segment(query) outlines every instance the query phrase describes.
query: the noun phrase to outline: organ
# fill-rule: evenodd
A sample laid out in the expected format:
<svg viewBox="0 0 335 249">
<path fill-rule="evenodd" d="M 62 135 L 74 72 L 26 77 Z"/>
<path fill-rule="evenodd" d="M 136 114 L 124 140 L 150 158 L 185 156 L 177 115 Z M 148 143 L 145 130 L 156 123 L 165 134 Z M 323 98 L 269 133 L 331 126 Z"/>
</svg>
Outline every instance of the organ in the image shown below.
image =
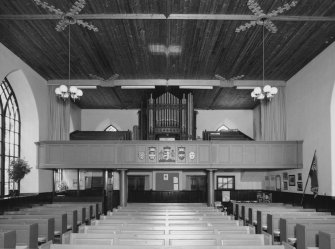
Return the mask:
<svg viewBox="0 0 335 249">
<path fill-rule="evenodd" d="M 166 92 L 156 98 L 155 99 L 151 93 L 150 97 L 139 112 L 139 129 L 140 139 L 147 140 L 157 140 L 163 137 L 174 138 L 177 140 L 194 140 L 196 137 L 196 111 L 194 111 L 193 102 L 193 97 L 192 93 L 184 94 L 180 99 L 169 92 Z"/>
</svg>

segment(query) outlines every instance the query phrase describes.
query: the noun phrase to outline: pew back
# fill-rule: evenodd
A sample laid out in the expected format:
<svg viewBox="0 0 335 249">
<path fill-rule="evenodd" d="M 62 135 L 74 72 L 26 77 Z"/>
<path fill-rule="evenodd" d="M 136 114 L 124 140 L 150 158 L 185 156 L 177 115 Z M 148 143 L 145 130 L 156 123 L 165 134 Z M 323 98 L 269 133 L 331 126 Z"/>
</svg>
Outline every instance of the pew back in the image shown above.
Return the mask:
<svg viewBox="0 0 335 249">
<path fill-rule="evenodd" d="M 0 224 L 32 224 L 37 223 L 38 225 L 38 234 L 39 238 L 41 237 L 45 237 L 46 241 L 49 241 L 54 239 L 55 222 L 54 218 L 42 219 L 44 218 L 36 219 L 15 219 L 7 218 L 0 216 Z"/>
<path fill-rule="evenodd" d="M 297 249 L 304 249 L 308 247 L 318 247 L 319 245 L 319 239 L 318 234 L 319 236 L 319 231 L 330 232 L 335 232 L 335 223 L 330 224 L 326 224 L 321 221 L 321 222 L 305 224 L 297 224 L 296 227 Z"/>
<path fill-rule="evenodd" d="M 13 230 L 0 230 L 0 248 L 4 248 L 13 249 L 16 247 L 16 232 Z"/>
<path fill-rule="evenodd" d="M 296 224 L 310 224 L 314 222 L 320 222 L 324 224 L 333 224 L 335 221 L 335 217 L 323 216 L 325 217 L 319 216 L 321 217 L 307 217 L 309 218 L 303 217 L 298 217 L 280 218 L 279 222 L 280 226 L 280 241 L 288 242 L 288 238 L 292 238 L 296 236 L 295 232 Z"/>
<path fill-rule="evenodd" d="M 28 248 L 30 248 L 34 249 L 38 247 L 38 225 L 39 224 L 36 223 L 32 224 L 0 224 L 0 230 L 14 230 L 16 233 L 16 245 L 19 246 L 28 246 Z"/>
</svg>

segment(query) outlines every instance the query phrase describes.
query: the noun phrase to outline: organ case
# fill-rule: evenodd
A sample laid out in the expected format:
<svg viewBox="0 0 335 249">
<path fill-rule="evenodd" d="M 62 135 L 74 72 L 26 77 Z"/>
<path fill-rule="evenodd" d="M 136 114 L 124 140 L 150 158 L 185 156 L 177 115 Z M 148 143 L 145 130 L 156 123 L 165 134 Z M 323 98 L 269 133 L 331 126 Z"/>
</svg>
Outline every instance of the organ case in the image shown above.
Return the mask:
<svg viewBox="0 0 335 249">
<path fill-rule="evenodd" d="M 169 92 L 165 92 L 165 93 L 156 98 L 153 98 L 152 93 L 145 106 L 144 104 L 139 113 L 139 126 L 141 138 L 144 140 L 156 140 L 162 137 L 172 137 L 178 140 L 194 140 L 196 136 L 196 124 L 195 120 L 196 114 L 193 107 L 193 97 L 192 93 L 184 94 L 181 99 L 180 99 Z"/>
</svg>

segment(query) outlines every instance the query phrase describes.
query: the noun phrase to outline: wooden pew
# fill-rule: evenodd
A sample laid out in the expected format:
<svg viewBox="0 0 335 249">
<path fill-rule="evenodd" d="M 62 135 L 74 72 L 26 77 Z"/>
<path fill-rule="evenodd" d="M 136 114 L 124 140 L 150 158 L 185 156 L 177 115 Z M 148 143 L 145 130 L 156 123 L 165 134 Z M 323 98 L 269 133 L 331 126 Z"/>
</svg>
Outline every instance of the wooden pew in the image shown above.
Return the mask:
<svg viewBox="0 0 335 249">
<path fill-rule="evenodd" d="M 111 225 L 111 224 L 120 225 L 141 225 L 141 224 L 145 225 L 168 226 L 173 226 L 171 225 L 178 226 L 176 225 L 183 226 L 188 225 L 207 226 L 222 225 L 222 226 L 226 225 L 229 226 L 233 224 L 234 225 L 239 225 L 238 221 L 232 220 L 217 220 L 219 219 L 209 221 L 193 220 L 168 220 L 170 221 L 162 220 L 132 220 L 122 219 L 116 220 L 111 219 L 108 219 L 104 220 L 97 220 L 93 222 L 92 221 L 92 225 L 108 224 Z"/>
<path fill-rule="evenodd" d="M 180 216 L 168 215 L 162 216 L 148 215 L 136 216 L 138 215 L 130 216 L 120 216 L 116 215 L 114 216 L 101 216 L 100 219 L 103 220 L 124 220 L 126 219 L 130 221 L 131 220 L 181 220 L 201 220 L 210 222 L 211 221 L 215 221 L 219 220 L 222 221 L 227 220 L 231 220 L 231 216 L 203 216 L 199 215 L 185 216 Z"/>
<path fill-rule="evenodd" d="M 325 232 L 321 230 L 319 233 L 319 249 L 335 249 L 335 232 Z"/>
<path fill-rule="evenodd" d="M 273 240 L 275 236 L 280 236 L 280 218 L 290 218 L 288 217 L 297 218 L 295 217 L 307 218 L 311 217 L 312 218 L 316 217 L 317 218 L 321 216 L 321 217 L 330 218 L 332 217 L 330 212 L 288 212 L 281 213 L 283 212 L 277 213 L 275 212 L 267 214 L 267 233 L 273 236 Z"/>
<path fill-rule="evenodd" d="M 0 224 L 0 230 L 12 230 L 16 232 L 16 246 L 22 246 L 26 247 L 30 249 L 37 249 L 38 247 L 38 225 L 39 224 L 36 223 L 32 224 Z"/>
<path fill-rule="evenodd" d="M 176 234 L 172 235 L 170 234 L 166 235 L 148 234 L 95 234 L 85 233 L 87 234 L 79 233 L 75 234 L 71 233 L 70 244 L 100 244 L 119 245 L 145 245 L 168 246 L 207 245 L 211 246 L 216 245 L 264 245 L 264 236 L 259 234 L 232 234 L 210 235 L 202 235 L 196 234 L 197 235 L 182 234 L 184 235 Z"/>
<path fill-rule="evenodd" d="M 16 245 L 16 232 L 13 230 L 1 230 L 0 233 L 0 248 L 2 248 L 15 249 Z"/>
<path fill-rule="evenodd" d="M 54 218 L 50 218 L 46 219 L 45 218 L 31 219 L 20 219 L 6 218 L 2 216 L 0 216 L 0 224 L 32 224 L 37 223 L 38 225 L 38 243 L 45 243 L 49 241 L 53 241 L 54 237 L 55 226 L 55 222 Z"/>
<path fill-rule="evenodd" d="M 0 217 L 4 218 L 13 219 L 40 219 L 38 218 L 45 219 L 54 219 L 54 236 L 60 236 L 65 233 L 67 232 L 67 214 L 63 213 L 65 214 L 52 214 L 48 215 L 42 214 L 14 214 L 10 215 L 10 214 L 1 215 Z"/>
<path fill-rule="evenodd" d="M 78 233 L 112 233 L 116 234 L 123 233 L 131 233 L 144 234 L 142 233 L 151 234 L 212 234 L 231 233 L 250 234 L 254 234 L 254 230 L 250 230 L 248 226 L 215 226 L 211 227 L 197 226 L 152 226 L 151 225 L 147 226 L 143 225 L 131 226 L 122 226 L 113 225 L 109 226 L 84 226 Z"/>
<path fill-rule="evenodd" d="M 245 223 L 252 225 L 256 225 L 257 223 L 257 208 L 268 207 L 275 207 L 292 208 L 292 205 L 281 203 L 255 203 L 252 205 L 247 205 L 244 212 L 245 212 L 244 216 L 248 216 L 244 218 L 248 221 Z"/>
<path fill-rule="evenodd" d="M 321 222 L 324 224 L 330 224 L 335 223 L 335 218 L 334 216 L 330 217 L 329 216 L 309 217 L 308 218 L 304 217 L 300 217 L 296 216 L 298 217 L 280 218 L 279 222 L 280 230 L 280 241 L 289 242 L 289 238 L 296 238 L 296 232 L 295 234 L 296 228 L 296 224 L 300 223 L 301 224 L 309 224 L 315 221 L 316 222 Z"/>
<path fill-rule="evenodd" d="M 30 210 L 10 211 L 4 213 L 9 215 L 13 214 L 32 215 L 52 215 L 56 214 L 57 215 L 61 215 L 66 214 L 67 220 L 66 224 L 67 224 L 66 230 L 71 230 L 71 228 L 73 232 L 77 232 L 77 211 L 75 210 L 70 211 L 66 210 L 59 210 L 57 209 L 53 210 L 49 209 L 49 210 L 42 209 L 40 210 Z"/>
<path fill-rule="evenodd" d="M 300 224 L 300 223 L 296 225 L 296 237 L 297 239 L 296 244 L 296 248 L 299 249 L 305 249 L 308 247 L 318 247 L 319 245 L 319 231 L 327 232 L 331 232 L 334 233 L 335 231 L 335 223 L 330 224 L 322 223 L 325 221 L 321 221 L 317 222 L 312 222 L 308 224 Z"/>
<path fill-rule="evenodd" d="M 132 216 L 149 216 L 147 215 L 154 216 L 160 216 L 164 215 L 164 216 L 168 215 L 179 216 L 211 216 L 209 217 L 227 216 L 222 212 L 210 212 L 206 211 L 198 212 L 185 211 L 171 212 L 158 211 L 146 212 L 130 212 L 124 211 L 122 212 L 109 212 L 108 211 L 107 216 Z"/>
<path fill-rule="evenodd" d="M 83 223 L 85 223 L 86 212 L 84 207 L 75 207 L 71 206 L 65 207 L 66 206 L 61 207 L 57 207 L 39 206 L 40 207 L 36 207 L 27 209 L 20 209 L 23 211 L 42 212 L 47 214 L 51 212 L 66 212 L 68 220 L 67 225 L 67 230 L 72 230 L 73 232 L 77 232 L 77 227 Z"/>
<path fill-rule="evenodd" d="M 275 208 L 271 208 L 265 209 L 267 208 L 262 208 L 257 210 L 257 218 L 256 231 L 257 233 L 261 233 L 263 229 L 263 226 L 265 231 L 267 228 L 267 214 L 272 213 L 288 213 L 307 212 L 315 212 L 315 209 L 311 209 L 295 208 L 281 208 L 277 207 Z"/>
<path fill-rule="evenodd" d="M 90 219 L 97 218 L 98 218 L 102 211 L 102 203 L 96 202 L 54 202 L 50 205 L 81 205 L 87 209 L 89 208 L 89 215 L 86 216 L 90 218 Z"/>
<path fill-rule="evenodd" d="M 193 246 L 170 246 L 166 247 L 158 246 L 141 246 L 137 245 L 127 246 L 121 245 L 123 246 L 111 245 L 99 245 L 99 249 L 149 249 L 147 248 L 154 249 L 165 249 L 163 248 L 172 249 L 195 249 L 195 247 Z M 285 247 L 281 245 L 258 245 L 254 246 L 252 245 L 248 245 L 246 246 L 196 246 L 196 249 L 285 249 Z M 54 244 L 52 245 L 51 245 L 50 249 L 97 249 L 97 245 L 84 245 L 62 244 Z"/>
<path fill-rule="evenodd" d="M 85 204 L 46 204 L 41 207 L 54 208 L 58 209 L 65 208 L 73 208 L 77 210 L 78 214 L 78 225 L 80 221 L 80 223 L 83 224 L 89 221 L 93 215 L 93 205 Z"/>
</svg>

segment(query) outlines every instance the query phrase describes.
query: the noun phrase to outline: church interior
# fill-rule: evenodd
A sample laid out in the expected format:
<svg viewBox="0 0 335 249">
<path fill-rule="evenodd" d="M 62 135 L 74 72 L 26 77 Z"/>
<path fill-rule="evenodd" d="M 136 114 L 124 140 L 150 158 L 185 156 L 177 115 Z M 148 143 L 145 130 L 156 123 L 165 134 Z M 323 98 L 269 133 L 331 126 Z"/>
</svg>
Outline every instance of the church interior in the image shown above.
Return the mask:
<svg viewBox="0 0 335 249">
<path fill-rule="evenodd" d="M 331 0 L 111 0 L 2 0 L 0 6 L 0 218 L 0 248 L 22 245 L 18 241 L 22 234 L 16 230 L 17 225 L 39 214 L 45 218 L 38 222 L 38 235 L 45 222 L 53 222 L 57 229 L 38 247 L 42 249 L 89 249 L 95 245 L 111 248 L 177 248 L 181 246 L 214 249 L 231 245 L 258 248 L 247 242 L 234 245 L 232 227 L 222 228 L 238 220 L 236 231 L 245 230 L 264 242 L 264 249 L 321 247 L 335 249 L 335 231 L 331 225 L 335 208 L 335 2 Z M 302 243 L 299 233 L 289 235 L 281 228 L 283 221 L 294 224 L 294 231 L 300 231 L 300 226 L 317 226 L 318 240 Z M 93 226 L 111 226 L 118 222 L 134 237 L 122 237 L 121 227 L 111 229 L 107 240 L 86 235 L 98 233 Z M 191 224 L 196 219 L 205 220 L 214 230 L 205 230 Z M 162 215 L 166 229 L 143 220 L 158 220 Z M 61 209 L 67 216 L 68 229 L 57 219 L 64 220 Z M 140 242 L 134 240 L 136 228 L 143 237 Z M 36 248 L 36 243 L 29 241 L 26 248 Z M 158 231 L 151 235 L 143 226 Z M 173 229 L 178 216 L 180 229 Z M 179 236 L 191 236 L 185 243 Z M 186 222 L 189 230 L 181 229 Z M 334 241 L 326 246 L 322 241 Z M 301 223 L 291 221 L 302 218 Z"/>
</svg>

